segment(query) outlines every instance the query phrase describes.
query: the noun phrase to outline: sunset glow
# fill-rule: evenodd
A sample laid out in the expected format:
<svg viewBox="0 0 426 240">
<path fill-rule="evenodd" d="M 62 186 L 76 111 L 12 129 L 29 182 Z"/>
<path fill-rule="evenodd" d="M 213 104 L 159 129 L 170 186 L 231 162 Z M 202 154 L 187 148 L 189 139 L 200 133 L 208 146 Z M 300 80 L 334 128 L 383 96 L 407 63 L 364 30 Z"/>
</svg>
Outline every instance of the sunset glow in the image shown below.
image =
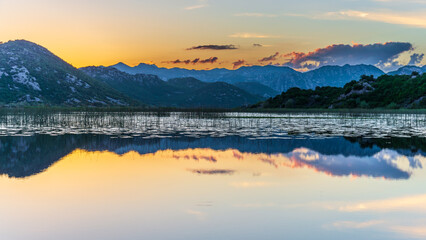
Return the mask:
<svg viewBox="0 0 426 240">
<path fill-rule="evenodd" d="M 235 1 L 231 3 L 221 0 L 217 1 L 197 0 L 174 1 L 170 0 L 150 1 L 114 0 L 96 1 L 10 0 L 1 0 L 0 5 L 0 41 L 24 39 L 43 45 L 63 59 L 77 67 L 96 65 L 111 65 L 122 62 L 132 66 L 142 63 L 152 63 L 166 68 L 178 67 L 191 69 L 234 68 L 234 63 L 241 59 L 245 62 L 238 66 L 257 65 L 284 65 L 288 60 L 287 54 L 312 52 L 316 49 L 337 44 L 349 44 L 355 42 L 362 44 L 369 44 L 389 42 L 410 42 L 414 47 L 408 52 L 403 51 L 400 59 L 401 63 L 408 63 L 410 54 L 417 52 L 425 52 L 426 46 L 422 41 L 426 35 L 424 28 L 426 5 L 421 1 L 375 1 L 367 0 L 348 2 L 329 0 L 321 3 L 311 0 L 306 0 L 290 4 L 290 1 Z M 200 45 L 235 45 L 237 50 L 186 50 Z M 192 63 L 185 60 L 206 59 L 217 58 L 217 61 Z M 259 61 L 277 52 L 281 53 L 271 61 Z M 407 9 L 417 9 L 414 13 Z M 334 64 L 344 64 L 339 61 Z"/>
</svg>

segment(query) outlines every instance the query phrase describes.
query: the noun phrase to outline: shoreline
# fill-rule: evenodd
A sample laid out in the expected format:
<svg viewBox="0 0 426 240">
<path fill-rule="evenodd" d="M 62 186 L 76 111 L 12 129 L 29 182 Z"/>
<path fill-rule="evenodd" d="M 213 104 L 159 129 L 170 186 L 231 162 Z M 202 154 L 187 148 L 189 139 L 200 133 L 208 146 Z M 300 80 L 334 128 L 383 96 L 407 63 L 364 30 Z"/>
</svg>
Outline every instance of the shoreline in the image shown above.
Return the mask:
<svg viewBox="0 0 426 240">
<path fill-rule="evenodd" d="M 196 112 L 217 113 L 294 113 L 352 113 L 367 114 L 371 113 L 384 114 L 426 114 L 426 109 L 362 109 L 358 108 L 350 109 L 332 109 L 310 108 L 303 109 L 295 108 L 281 108 L 277 109 L 271 108 L 267 109 L 251 108 L 236 108 L 232 109 L 220 108 L 154 108 L 132 107 L 47 107 L 29 106 L 27 107 L 0 107 L 0 114 L 7 113 L 18 113 L 22 112 L 31 113 L 45 113 L 78 112 L 126 112 L 130 113 L 147 112 L 191 112 L 198 113 Z"/>
</svg>

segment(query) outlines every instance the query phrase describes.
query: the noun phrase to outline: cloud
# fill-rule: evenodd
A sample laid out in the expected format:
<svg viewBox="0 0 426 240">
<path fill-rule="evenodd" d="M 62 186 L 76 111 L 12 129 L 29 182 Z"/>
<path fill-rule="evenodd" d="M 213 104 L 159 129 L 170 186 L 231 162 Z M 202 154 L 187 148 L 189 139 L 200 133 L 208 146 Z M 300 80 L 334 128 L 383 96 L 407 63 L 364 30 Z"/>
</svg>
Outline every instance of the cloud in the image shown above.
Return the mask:
<svg viewBox="0 0 426 240">
<path fill-rule="evenodd" d="M 348 205 L 340 207 L 339 210 L 345 212 L 379 212 L 402 211 L 412 211 L 417 212 L 421 211 L 422 212 L 426 211 L 426 195 L 416 195 L 418 196 L 413 196 L 398 198 L 389 199 L 381 200 L 366 202 L 362 202 Z"/>
<path fill-rule="evenodd" d="M 425 239 L 426 237 L 426 225 L 421 225 L 423 226 L 392 226 L 391 225 L 390 230 L 400 234 L 402 234 L 411 238 Z"/>
<path fill-rule="evenodd" d="M 198 219 L 198 220 L 203 221 L 206 219 L 207 215 L 207 214 L 203 212 L 190 209 L 189 209 L 185 212 L 187 212 L 187 214 L 194 216 Z"/>
<path fill-rule="evenodd" d="M 208 6 L 207 1 L 208 0 L 198 0 L 198 4 L 189 6 L 184 8 L 186 9 L 184 10 L 194 10 L 207 7 Z"/>
<path fill-rule="evenodd" d="M 411 3 L 426 4 L 426 0 L 373 0 L 377 2 L 395 3 L 402 3 L 406 4 L 407 3 Z"/>
<path fill-rule="evenodd" d="M 410 56 L 410 63 L 409 61 L 408 65 L 417 65 L 421 63 L 424 57 L 424 54 L 420 54 L 416 53 Z"/>
<path fill-rule="evenodd" d="M 235 173 L 235 170 L 225 169 L 189 169 L 188 171 L 198 174 L 209 175 L 231 175 Z"/>
<path fill-rule="evenodd" d="M 335 228 L 343 230 L 348 229 L 358 230 L 363 229 L 370 229 L 379 230 L 385 232 L 393 232 L 405 237 L 405 239 L 409 238 L 410 239 L 425 239 L 426 235 L 426 226 L 422 220 L 417 220 L 413 222 L 408 226 L 406 225 L 402 225 L 397 222 L 402 222 L 402 224 L 407 224 L 407 220 L 405 218 L 403 221 L 393 220 L 385 219 L 387 220 L 370 220 L 358 222 L 359 221 L 338 221 L 333 223 L 329 225 L 324 225 L 324 227 L 329 228 Z"/>
<path fill-rule="evenodd" d="M 246 61 L 242 59 L 240 60 L 236 60 L 238 61 L 233 62 L 233 69 L 236 69 L 245 64 L 246 62 Z"/>
<path fill-rule="evenodd" d="M 313 18 L 337 19 L 344 20 L 364 20 L 382 22 L 392 24 L 406 25 L 415 27 L 426 28 L 426 12 L 404 12 L 382 11 L 365 11 L 348 10 L 344 11 L 334 12 L 329 12 L 321 16 L 317 16 Z"/>
<path fill-rule="evenodd" d="M 192 61 L 190 60 L 184 60 L 176 59 L 178 60 L 170 61 L 163 61 L 162 63 L 177 64 L 188 64 Z"/>
<path fill-rule="evenodd" d="M 229 37 L 234 38 L 246 38 L 244 39 L 253 38 L 258 38 L 262 39 L 269 38 L 279 38 L 279 36 L 275 36 L 262 34 L 252 33 L 234 33 L 236 34 L 229 35 Z"/>
<path fill-rule="evenodd" d="M 311 168 L 318 172 L 322 172 L 331 176 L 371 177 L 375 178 L 394 179 L 408 179 L 411 177 L 413 170 L 423 168 L 419 158 L 411 157 L 407 157 L 392 150 L 383 150 L 370 157 L 364 157 L 348 156 L 348 157 L 328 155 L 323 155 L 311 150 L 303 148 L 295 149 L 294 151 L 286 155 L 290 161 L 278 163 L 278 165 L 291 167 L 292 168 Z"/>
<path fill-rule="evenodd" d="M 258 61 L 260 62 L 268 62 L 277 60 L 278 55 L 279 57 L 279 52 L 276 52 L 276 53 L 268 57 L 263 58 Z"/>
<path fill-rule="evenodd" d="M 324 48 L 321 48 L 309 53 L 295 52 L 283 55 L 283 57 L 287 58 L 287 62 L 283 65 L 297 69 L 306 68 L 311 69 L 327 65 L 342 65 L 349 64 L 353 65 L 360 64 L 368 64 L 376 66 L 386 70 L 391 70 L 400 64 L 396 60 L 402 53 L 412 51 L 414 49 L 411 43 L 403 42 L 389 42 L 387 43 L 366 44 L 368 45 L 359 44 L 347 45 L 343 44 L 331 45 Z"/>
<path fill-rule="evenodd" d="M 274 14 L 257 13 L 251 13 L 247 12 L 249 13 L 240 13 L 234 14 L 234 16 L 241 17 L 267 17 L 271 18 L 278 17 L 278 15 Z"/>
<path fill-rule="evenodd" d="M 212 57 L 202 60 L 199 58 L 194 59 L 192 60 L 188 59 L 186 60 L 182 60 L 178 59 L 173 61 L 164 61 L 161 63 L 176 64 L 205 64 L 210 63 L 212 64 L 218 61 L 218 57 Z"/>
<path fill-rule="evenodd" d="M 230 184 L 230 185 L 236 188 L 249 188 L 262 187 L 266 187 L 274 185 L 273 183 L 267 182 L 234 182 Z"/>
<path fill-rule="evenodd" d="M 186 49 L 189 50 L 232 50 L 239 49 L 236 46 L 231 44 L 232 45 L 204 45 L 194 46 L 190 48 Z"/>
<path fill-rule="evenodd" d="M 372 220 L 370 221 L 361 222 L 347 221 L 341 221 L 333 223 L 333 227 L 337 228 L 356 229 L 361 229 L 373 227 L 379 225 L 381 225 L 385 223 L 385 221 L 381 220 Z"/>
<path fill-rule="evenodd" d="M 203 64 L 206 63 L 213 63 L 217 62 L 218 58 L 216 57 L 213 57 L 206 59 L 198 61 Z"/>
</svg>

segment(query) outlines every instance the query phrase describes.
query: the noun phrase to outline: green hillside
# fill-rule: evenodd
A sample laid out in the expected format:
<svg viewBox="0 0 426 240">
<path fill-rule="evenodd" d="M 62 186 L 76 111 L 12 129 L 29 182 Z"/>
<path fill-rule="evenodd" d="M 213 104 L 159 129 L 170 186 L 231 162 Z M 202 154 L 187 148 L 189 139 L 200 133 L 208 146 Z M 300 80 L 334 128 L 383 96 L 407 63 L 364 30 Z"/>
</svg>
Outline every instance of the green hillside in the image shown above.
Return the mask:
<svg viewBox="0 0 426 240">
<path fill-rule="evenodd" d="M 304 90 L 297 88 L 293 88 L 273 98 L 268 99 L 267 101 L 256 104 L 252 107 L 271 108 L 348 108 L 364 108 L 368 109 L 379 108 L 397 109 L 401 108 L 426 109 L 426 74 L 420 75 L 416 72 L 411 75 L 394 75 L 396 76 L 385 75 L 375 78 L 371 76 L 362 76 L 360 80 L 347 83 L 343 88 L 331 87 L 318 87 L 314 90 Z"/>
</svg>

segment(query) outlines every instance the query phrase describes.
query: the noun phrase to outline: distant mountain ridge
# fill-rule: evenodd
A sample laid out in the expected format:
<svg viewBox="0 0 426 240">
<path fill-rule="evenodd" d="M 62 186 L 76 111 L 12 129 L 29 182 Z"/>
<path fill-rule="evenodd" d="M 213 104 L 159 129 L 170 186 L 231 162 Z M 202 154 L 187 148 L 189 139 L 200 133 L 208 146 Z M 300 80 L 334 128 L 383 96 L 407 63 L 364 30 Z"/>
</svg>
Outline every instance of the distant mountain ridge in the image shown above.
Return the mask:
<svg viewBox="0 0 426 240">
<path fill-rule="evenodd" d="M 251 94 L 237 87 L 227 83 L 221 82 L 206 83 L 191 77 L 183 78 L 176 78 L 164 81 L 155 75 L 139 74 L 132 75 L 118 70 L 112 67 L 87 67 L 79 69 L 91 77 L 101 81 L 124 94 L 147 104 L 160 107 L 178 107 L 201 108 L 205 107 L 212 108 L 230 108 L 253 104 L 260 101 L 265 98 Z"/>
<path fill-rule="evenodd" d="M 179 68 L 160 68 L 155 65 L 144 64 L 142 63 L 135 67 L 131 67 L 123 63 L 119 63 L 111 66 L 121 71 L 131 74 L 136 74 L 140 73 L 158 75 L 162 80 L 167 80 L 172 78 L 193 77 L 202 81 L 211 82 L 219 81 L 234 84 L 240 82 L 256 82 L 265 85 L 278 92 L 282 92 L 293 87 L 298 87 L 304 89 L 312 89 L 318 86 L 330 86 L 341 87 L 348 82 L 357 79 L 363 75 L 373 75 L 375 78 L 385 73 L 376 67 L 371 65 L 363 65 L 325 66 L 305 73 L 299 72 L 289 67 L 267 66 L 258 66 L 242 67 L 236 70 L 221 69 L 203 70 L 191 70 Z"/>
<path fill-rule="evenodd" d="M 256 95 L 264 98 L 268 98 L 273 97 L 279 94 L 280 93 L 276 91 L 271 88 L 257 82 L 236 82 L 238 83 L 234 83 L 233 85 L 254 95 Z"/>
<path fill-rule="evenodd" d="M 394 71 L 388 73 L 388 75 L 410 75 L 414 72 L 416 72 L 420 74 L 426 73 L 426 66 L 421 66 L 423 67 L 411 65 L 406 65 L 408 66 L 404 66 Z"/>
</svg>

